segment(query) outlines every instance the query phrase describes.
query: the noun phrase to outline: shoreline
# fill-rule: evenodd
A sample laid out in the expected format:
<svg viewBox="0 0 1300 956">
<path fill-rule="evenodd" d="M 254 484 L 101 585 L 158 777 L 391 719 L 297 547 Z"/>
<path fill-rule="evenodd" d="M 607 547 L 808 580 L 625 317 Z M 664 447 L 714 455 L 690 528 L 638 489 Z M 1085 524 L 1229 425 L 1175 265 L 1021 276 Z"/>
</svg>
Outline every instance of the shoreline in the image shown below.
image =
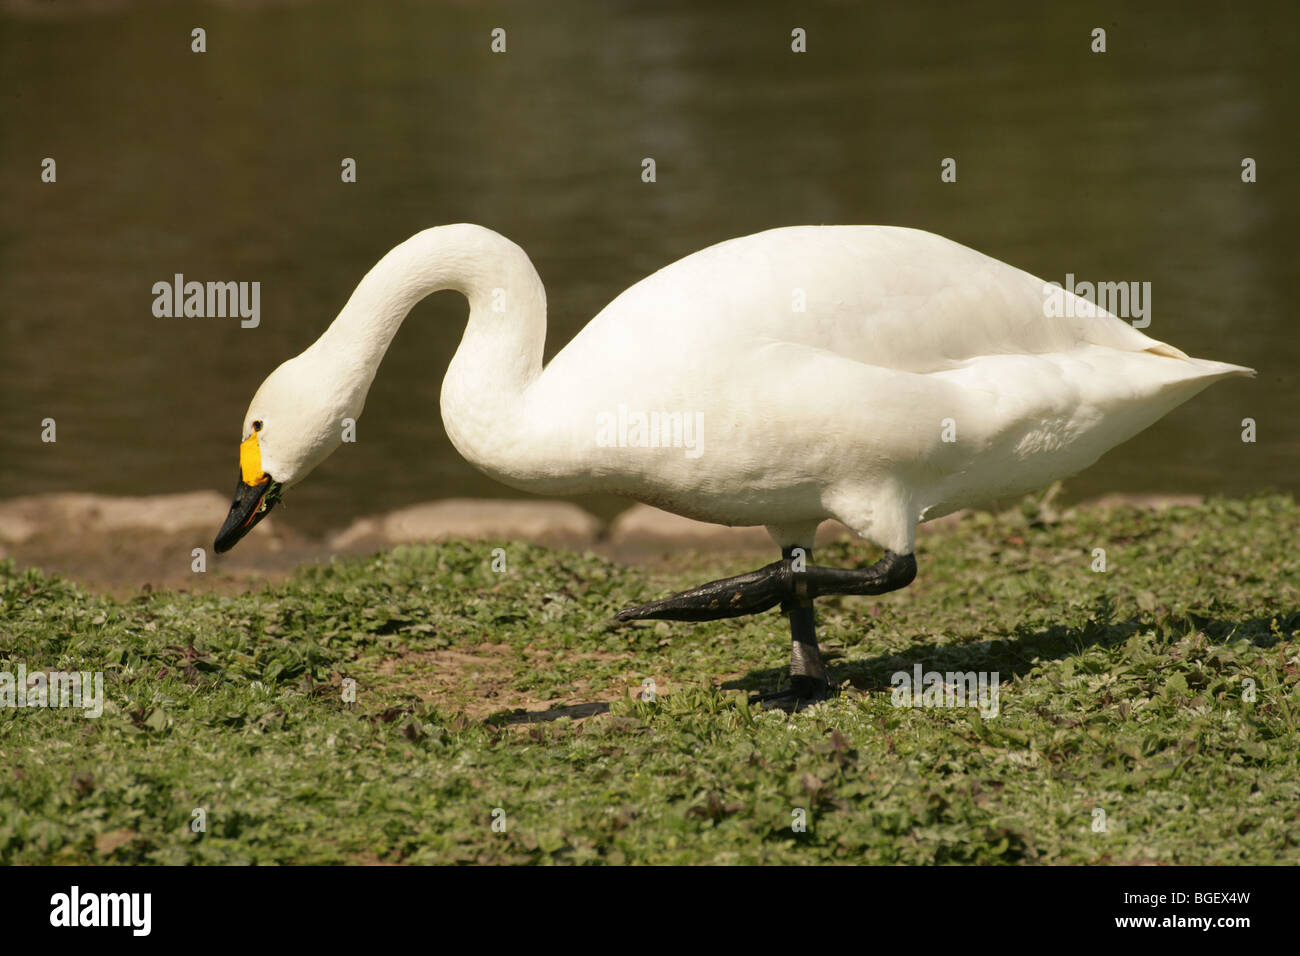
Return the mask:
<svg viewBox="0 0 1300 956">
<path fill-rule="evenodd" d="M 618 563 L 651 566 L 667 564 L 682 550 L 771 559 L 774 545 L 762 527 L 727 527 L 695 521 L 636 503 L 606 523 L 574 504 L 543 499 L 443 499 L 362 517 L 317 539 L 297 531 L 280 517 L 270 515 L 231 552 L 216 556 L 211 549 L 213 535 L 228 508 L 226 496 L 212 490 L 134 498 L 80 493 L 55 493 L 0 500 L 0 559 L 10 558 L 19 569 L 33 567 L 67 578 L 89 591 L 120 597 L 160 589 L 196 592 L 239 593 L 285 579 L 300 567 L 328 562 L 332 557 L 362 556 L 402 545 L 432 543 L 455 538 L 499 543 L 520 542 L 592 552 Z M 1066 510 L 1123 506 L 1153 508 L 1202 504 L 1201 495 L 1115 495 L 1069 506 Z M 937 533 L 959 522 L 971 512 L 961 511 L 919 526 L 919 537 Z M 818 545 L 853 535 L 842 525 L 830 519 L 818 530 Z"/>
</svg>

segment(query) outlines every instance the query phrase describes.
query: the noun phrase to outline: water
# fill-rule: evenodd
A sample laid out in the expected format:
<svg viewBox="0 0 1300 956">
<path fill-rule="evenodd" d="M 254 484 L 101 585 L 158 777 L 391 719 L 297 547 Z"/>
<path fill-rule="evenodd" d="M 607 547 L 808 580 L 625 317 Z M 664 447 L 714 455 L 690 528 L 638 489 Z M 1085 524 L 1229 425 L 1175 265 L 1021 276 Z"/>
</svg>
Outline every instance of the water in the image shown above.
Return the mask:
<svg viewBox="0 0 1300 956">
<path fill-rule="evenodd" d="M 548 358 L 617 293 L 659 266 L 721 239 L 792 223 L 892 223 L 931 229 L 1044 277 L 1152 282 L 1152 334 L 1196 355 L 1258 367 L 1259 378 L 1216 385 L 1067 485 L 1074 498 L 1114 491 L 1232 493 L 1295 487 L 1300 454 L 1295 371 L 1300 362 L 1291 286 L 1298 257 L 1295 100 L 1299 8 L 1184 4 L 1077 14 L 1045 3 L 999 13 L 959 4 L 833 4 L 789 14 L 785 4 L 634 3 L 68 3 L 7 0 L 0 22 L 0 497 L 64 490 L 138 494 L 233 486 L 242 413 L 257 384 L 273 367 L 311 342 L 342 306 L 359 277 L 391 246 L 427 225 L 470 220 L 499 230 L 527 249 L 549 290 Z M 290 496 L 285 519 L 315 534 L 364 514 L 446 495 L 517 496 L 468 467 L 447 441 L 438 412 L 439 384 L 464 326 L 464 301 L 446 292 L 424 301 L 401 331 L 374 385 L 355 445 L 345 446 Z M 260 281 L 261 327 L 243 330 L 235 319 L 155 319 L 151 286 L 179 272 L 192 279 Z M 1107 28 L 1109 53 L 1089 52 L 1092 27 Z M 789 52 L 793 26 L 807 29 L 809 53 Z M 341 158 L 357 158 L 358 183 L 340 183 Z M 940 183 L 941 158 L 957 158 L 958 183 Z M 507 28 L 507 54 L 490 53 L 490 30 Z M 207 29 L 207 54 L 189 52 L 192 27 Z M 44 156 L 57 159 L 57 185 L 38 180 Z M 1240 182 L 1245 156 L 1259 161 L 1258 184 Z M 658 182 L 640 182 L 641 159 L 656 158 Z M 1258 443 L 1239 440 L 1244 417 L 1258 421 Z M 41 419 L 57 420 L 57 443 L 41 443 Z M 605 499 L 575 499 L 604 515 L 621 506 Z"/>
</svg>

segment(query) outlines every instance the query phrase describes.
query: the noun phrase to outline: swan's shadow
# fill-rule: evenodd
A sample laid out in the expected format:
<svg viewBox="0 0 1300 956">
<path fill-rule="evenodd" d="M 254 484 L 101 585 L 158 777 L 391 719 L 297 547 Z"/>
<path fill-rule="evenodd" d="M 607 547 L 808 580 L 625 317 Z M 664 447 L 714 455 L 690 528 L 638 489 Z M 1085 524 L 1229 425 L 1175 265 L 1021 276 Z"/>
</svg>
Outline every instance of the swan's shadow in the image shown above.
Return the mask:
<svg viewBox="0 0 1300 956">
<path fill-rule="evenodd" d="M 890 677 L 901 670 L 910 673 L 917 663 L 926 671 L 997 670 L 1002 681 L 1028 673 L 1044 660 L 1059 660 L 1076 655 L 1093 646 L 1111 647 L 1125 643 L 1136 632 L 1156 629 L 1154 616 L 1145 614 L 1116 622 L 1112 602 L 1100 601 L 1091 620 L 1081 628 L 1056 625 L 1038 630 L 1018 626 L 1011 636 L 989 641 L 960 644 L 917 643 L 900 652 L 847 661 L 843 653 L 822 649 L 832 681 L 842 685 L 846 681 L 858 690 L 877 691 L 891 689 Z M 1270 632 L 1271 621 L 1288 622 L 1300 620 L 1300 610 L 1233 621 L 1190 614 L 1183 621 L 1189 629 L 1199 630 L 1214 644 L 1226 643 L 1234 634 L 1255 635 L 1251 642 L 1260 647 L 1270 647 L 1280 640 Z M 723 689 L 762 692 L 776 688 L 788 675 L 786 668 L 764 668 L 720 685 Z"/>
<path fill-rule="evenodd" d="M 544 711 L 514 711 L 489 722 L 501 725 L 513 725 L 549 722 L 566 717 L 577 719 L 610 713 L 610 704 L 606 702 L 593 702 L 554 708 Z"/>
<path fill-rule="evenodd" d="M 1113 603 L 1101 600 L 1089 622 L 1082 627 L 1053 626 L 1039 631 L 1020 626 L 1010 638 L 965 644 L 915 644 L 899 653 L 846 661 L 842 653 L 823 651 L 834 681 L 841 684 L 846 681 L 858 690 L 875 691 L 891 689 L 890 677 L 899 670 L 909 671 L 918 663 L 926 670 L 941 671 L 983 669 L 998 671 L 1000 681 L 1026 674 L 1042 661 L 1066 659 L 1094 646 L 1112 647 L 1123 643 L 1140 630 L 1156 628 L 1156 621 L 1148 614 L 1115 622 Z M 1211 643 L 1223 644 L 1236 633 L 1257 635 L 1251 642 L 1261 647 L 1272 647 L 1280 639 L 1269 632 L 1272 620 L 1280 620 L 1289 628 L 1291 622 L 1300 621 L 1300 609 L 1235 621 L 1189 614 L 1183 623 L 1204 633 Z M 565 717 L 577 719 L 610 713 L 609 702 L 592 702 L 533 712 L 516 711 L 490 721 L 498 726 L 549 722 Z M 752 671 L 741 678 L 720 684 L 722 689 L 758 693 L 775 689 L 783 679 L 788 679 L 788 669 L 775 667 Z"/>
</svg>

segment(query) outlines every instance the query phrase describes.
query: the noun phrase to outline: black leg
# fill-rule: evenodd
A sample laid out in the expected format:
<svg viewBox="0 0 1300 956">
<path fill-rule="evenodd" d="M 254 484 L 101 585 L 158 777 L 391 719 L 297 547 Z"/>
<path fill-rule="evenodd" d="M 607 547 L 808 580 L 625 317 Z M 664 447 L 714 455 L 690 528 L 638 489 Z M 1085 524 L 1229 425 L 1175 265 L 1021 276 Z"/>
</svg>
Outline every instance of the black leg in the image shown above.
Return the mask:
<svg viewBox="0 0 1300 956">
<path fill-rule="evenodd" d="M 835 594 L 882 594 L 904 587 L 914 579 L 917 570 L 913 554 L 901 555 L 887 551 L 880 561 L 865 569 L 839 569 L 812 565 L 810 552 L 805 554 L 806 568 L 802 571 L 793 571 L 793 559 L 789 556 L 746 574 L 711 582 L 657 601 L 620 610 L 614 617 L 620 621 L 651 619 L 694 621 L 713 620 L 759 613 L 792 598 L 806 599 Z"/>
<path fill-rule="evenodd" d="M 712 620 L 760 613 L 778 604 L 788 592 L 788 561 L 772 563 L 756 571 L 730 578 L 717 580 L 654 602 L 623 609 L 615 614 L 616 620 L 658 619 L 692 621 Z"/>
<path fill-rule="evenodd" d="M 808 566 L 808 593 L 812 596 L 844 594 L 878 595 L 900 589 L 911 583 L 915 579 L 917 568 L 914 555 L 910 553 L 902 555 L 887 550 L 883 557 L 867 569 L 848 569 Z"/>
<path fill-rule="evenodd" d="M 795 578 L 796 593 L 782 601 L 782 613 L 789 617 L 792 640 L 790 671 L 790 690 L 796 708 L 803 702 L 811 702 L 827 699 L 830 686 L 817 639 L 813 598 L 797 596 L 799 578 Z M 783 557 L 787 560 L 792 560 L 792 548 L 783 549 Z M 804 560 L 810 563 L 812 559 L 811 549 L 805 551 Z M 797 575 L 807 572 L 793 571 Z"/>
<path fill-rule="evenodd" d="M 813 566 L 811 549 L 805 549 L 797 570 L 792 548 L 784 548 L 782 560 L 743 575 L 714 581 L 654 602 L 623 609 L 614 616 L 620 621 L 647 619 L 698 621 L 720 619 L 759 613 L 779 604 L 790 621 L 792 644 L 790 671 L 790 690 L 755 698 L 782 709 L 799 709 L 802 705 L 826 699 L 831 690 L 817 640 L 813 600 L 818 596 L 837 594 L 881 594 L 902 588 L 915 579 L 916 563 L 913 554 L 900 555 L 888 550 L 879 562 L 866 569 L 841 569 Z"/>
</svg>

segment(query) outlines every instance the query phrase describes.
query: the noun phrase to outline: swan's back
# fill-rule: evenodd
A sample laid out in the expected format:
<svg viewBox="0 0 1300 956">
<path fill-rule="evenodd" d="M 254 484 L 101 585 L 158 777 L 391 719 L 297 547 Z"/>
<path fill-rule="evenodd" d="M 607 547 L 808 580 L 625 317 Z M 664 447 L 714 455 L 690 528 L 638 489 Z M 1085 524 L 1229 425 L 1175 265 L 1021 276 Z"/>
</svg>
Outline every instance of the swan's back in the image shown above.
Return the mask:
<svg viewBox="0 0 1300 956">
<path fill-rule="evenodd" d="M 1185 359 L 1182 352 L 1148 337 L 1112 315 L 1047 316 L 1043 280 L 955 242 L 922 230 L 884 226 L 800 226 L 780 228 L 723 242 L 683 258 L 634 285 L 610 303 L 572 343 L 599 355 L 635 340 L 638 350 L 655 349 L 655 341 L 742 349 L 758 343 L 776 341 L 812 347 L 873 366 L 922 374 L 951 368 L 980 355 L 1057 353 L 1092 344 L 1124 351 L 1152 351 Z"/>
</svg>

